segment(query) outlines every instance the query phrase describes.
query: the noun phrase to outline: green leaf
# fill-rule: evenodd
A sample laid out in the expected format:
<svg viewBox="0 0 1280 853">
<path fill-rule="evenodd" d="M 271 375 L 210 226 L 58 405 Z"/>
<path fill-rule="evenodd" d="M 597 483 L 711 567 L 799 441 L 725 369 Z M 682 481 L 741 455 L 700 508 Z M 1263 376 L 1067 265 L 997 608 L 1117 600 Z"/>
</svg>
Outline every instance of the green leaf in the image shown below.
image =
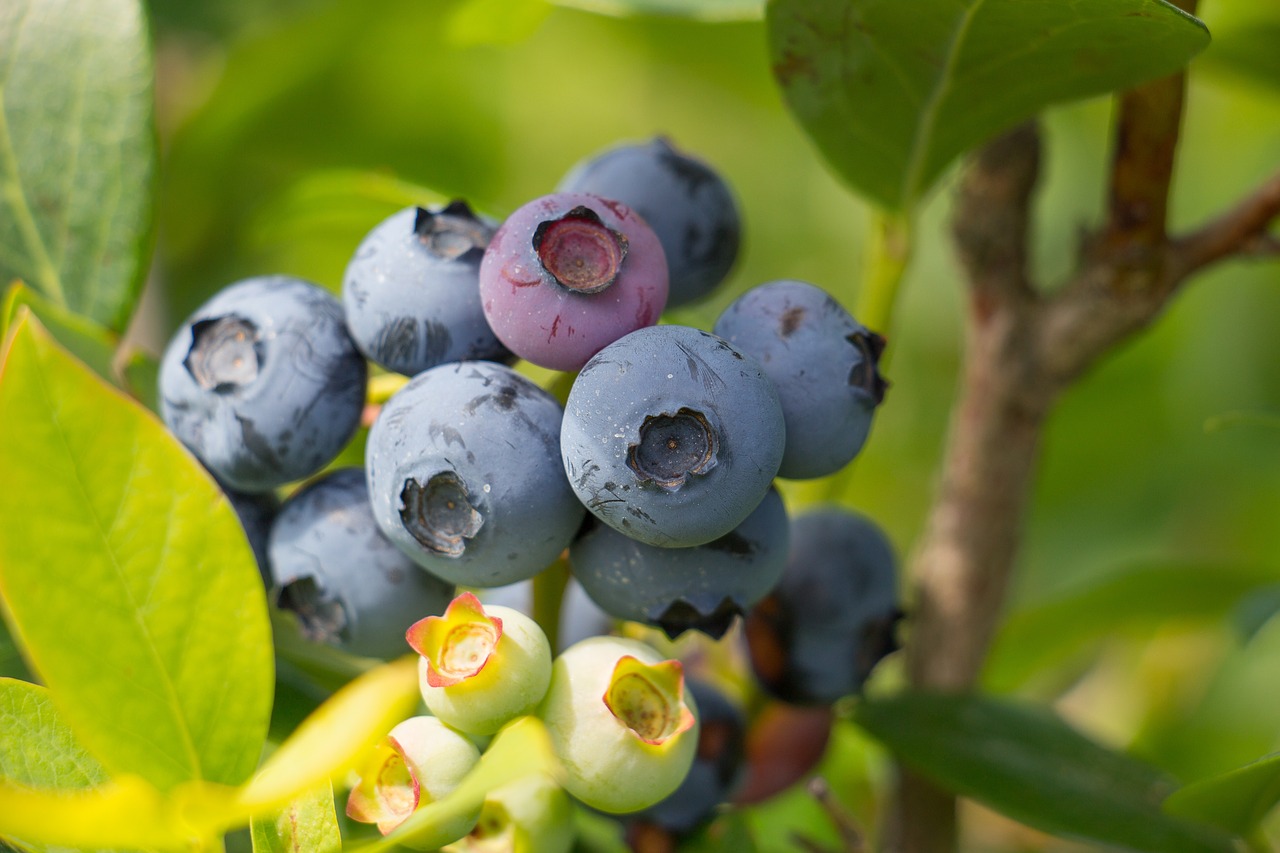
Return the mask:
<svg viewBox="0 0 1280 853">
<path fill-rule="evenodd" d="M 0 778 L 32 787 L 75 789 L 92 787 L 106 781 L 107 775 L 100 763 L 83 748 L 68 725 L 63 721 L 43 687 L 14 679 L 0 678 L 0 730 L 6 734 L 0 741 Z"/>
<path fill-rule="evenodd" d="M 1273 88 L 1280 88 L 1280 51 L 1275 50 L 1280 41 L 1280 20 L 1256 20 L 1216 36 L 1212 49 L 1205 54 L 1205 61 L 1210 67 L 1219 68 L 1236 73 Z"/>
<path fill-rule="evenodd" d="M 147 410 L 106 384 L 61 349 L 30 316 L 19 319 L 0 364 L 0 467 L 6 474 L 0 496 L 0 595 L 10 629 L 70 726 L 112 774 L 137 774 L 163 790 L 195 778 L 234 785 L 248 777 L 257 763 L 268 723 L 273 679 L 272 650 L 260 576 L 237 517 L 212 479 Z"/>
<path fill-rule="evenodd" d="M 466 0 L 454 10 L 447 23 L 447 30 L 450 40 L 461 46 L 490 45 L 509 45 L 518 43 L 532 36 L 553 8 L 546 0 Z"/>
<path fill-rule="evenodd" d="M 1072 729 L 1049 712 L 976 697 L 907 694 L 891 698 L 860 703 L 854 719 L 908 764 L 945 787 L 1037 829 L 1057 835 L 1155 853 L 1202 853 L 1233 850 L 1232 839 L 1216 830 L 1175 819 L 1161 811 L 1160 803 L 1174 786 L 1162 773 L 1132 758 L 1100 746 Z"/>
<path fill-rule="evenodd" d="M 417 810 L 394 831 L 383 840 L 353 848 L 358 853 L 377 853 L 395 849 L 400 843 L 419 849 L 439 847 L 454 840 L 438 838 L 437 827 L 453 822 L 462 815 L 473 813 L 480 807 L 488 793 L 510 782 L 539 773 L 558 777 L 559 769 L 544 723 L 534 717 L 521 717 L 504 727 L 496 736 L 475 767 L 450 794 Z"/>
<path fill-rule="evenodd" d="M 274 819 L 252 820 L 251 833 L 254 853 L 337 853 L 341 850 L 342 842 L 334 806 L 332 787 L 327 782 L 291 803 Z"/>
<path fill-rule="evenodd" d="M 105 845 L 115 848 L 162 850 L 186 853 L 211 840 L 211 836 L 202 837 L 195 833 L 169 801 L 152 785 L 136 776 L 125 775 L 93 788 L 71 789 L 32 788 L 0 778 L 0 838 L 22 838 L 28 845 L 59 845 L 80 851 L 95 850 Z"/>
<path fill-rule="evenodd" d="M 1191 784 L 1172 793 L 1164 803 L 1165 811 L 1172 815 L 1214 825 L 1239 835 L 1252 834 L 1280 800 L 1280 753 L 1274 753 L 1246 766 Z"/>
<path fill-rule="evenodd" d="M 417 657 L 411 655 L 369 670 L 337 692 L 306 719 L 267 761 L 251 781 L 235 795 L 234 808 L 246 815 L 271 813 L 285 806 L 301 793 L 312 789 L 323 781 L 347 772 L 396 724 L 412 715 L 421 700 L 418 681 Z"/>
<path fill-rule="evenodd" d="M 0 620 L 0 677 L 6 677 L 30 681 L 31 677 L 18 649 L 3 622 Z"/>
<path fill-rule="evenodd" d="M 159 364 L 157 359 L 142 351 L 134 351 L 129 353 L 122 367 L 126 388 L 133 397 L 154 412 L 158 412 L 158 390 Z"/>
<path fill-rule="evenodd" d="M 1023 605 L 1013 612 L 999 631 L 983 678 L 988 690 L 1011 691 L 1031 677 L 1075 653 L 1089 642 L 1112 637 L 1120 630 L 1147 627 L 1175 618 L 1222 619 L 1252 592 L 1276 582 L 1276 570 L 1214 563 L 1158 563 L 1127 566 L 1057 591 L 1044 600 Z"/>
<path fill-rule="evenodd" d="M 78 741 L 74 734 L 61 718 L 44 688 L 22 681 L 0 678 L 0 730 L 6 734 L 0 741 L 0 779 L 37 788 L 70 790 L 90 788 L 106 781 L 106 772 Z M 38 847 L 26 841 L 26 846 L 54 853 L 58 848 Z"/>
<path fill-rule="evenodd" d="M 793 113 L 836 172 L 855 190 L 888 209 L 911 212 L 957 155 L 1052 104 L 1125 88 L 1179 69 L 1208 44 L 1209 35 L 1200 21 L 1159 0 L 772 0 L 767 15 L 773 72 Z"/>
<path fill-rule="evenodd" d="M 557 5 L 574 8 L 594 13 L 613 16 L 649 15 L 688 18 L 707 22 L 759 20 L 763 16 L 764 0 L 548 0 Z"/>
<path fill-rule="evenodd" d="M 155 156 L 151 59 L 144 15 L 137 0 L 10 0 L 0 6 L 0 286 L 19 278 L 57 305 L 87 317 L 112 330 L 122 331 L 137 301 L 146 269 L 152 201 L 151 187 Z"/>
<path fill-rule="evenodd" d="M 21 282 L 14 282 L 7 291 L 0 312 L 0 340 L 4 339 L 8 330 L 16 320 L 20 311 L 24 307 L 37 317 L 45 328 L 70 352 L 102 377 L 117 384 L 113 362 L 120 339 L 116 334 L 92 321 L 73 313 L 50 302 Z"/>
</svg>

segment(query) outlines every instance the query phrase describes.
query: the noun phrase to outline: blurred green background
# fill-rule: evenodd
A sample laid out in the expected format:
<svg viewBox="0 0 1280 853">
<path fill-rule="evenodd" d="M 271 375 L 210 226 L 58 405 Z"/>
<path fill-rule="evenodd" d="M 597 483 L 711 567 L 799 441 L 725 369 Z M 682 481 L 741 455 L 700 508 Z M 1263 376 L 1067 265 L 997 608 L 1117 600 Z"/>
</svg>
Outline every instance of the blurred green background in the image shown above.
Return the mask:
<svg viewBox="0 0 1280 853">
<path fill-rule="evenodd" d="M 575 161 L 611 143 L 663 134 L 720 169 L 737 192 L 746 224 L 745 250 L 728 284 L 706 303 L 667 318 L 706 327 L 740 291 L 773 278 L 801 278 L 823 286 L 852 308 L 856 302 L 871 211 L 833 179 L 784 107 L 769 72 L 764 25 L 758 20 L 710 23 L 663 17 L 609 17 L 529 0 L 223 0 L 152 0 L 162 161 L 157 263 L 132 337 L 156 353 L 180 320 L 214 290 L 242 276 L 279 272 L 303 276 L 337 290 L 349 256 L 367 229 L 406 203 L 462 196 L 497 217 L 550 190 Z M 1280 620 L 1271 619 L 1280 599 L 1280 430 L 1265 417 L 1280 417 L 1280 264 L 1232 263 L 1198 279 L 1153 330 L 1101 365 L 1067 396 L 1051 421 L 1007 625 L 985 678 L 991 690 L 1050 701 L 1072 722 L 1104 742 L 1131 749 L 1186 782 L 1231 768 L 1276 749 L 1280 733 Z M 951 194 L 946 181 L 923 212 L 915 258 L 889 334 L 891 388 L 867 449 L 849 473 L 787 491 L 791 511 L 825 498 L 842 500 L 881 521 L 906 559 L 926 517 L 954 392 L 961 340 L 960 283 L 946 231 Z M 1280 3 L 1211 0 L 1200 7 L 1216 42 L 1194 63 L 1173 206 L 1174 225 L 1188 227 L 1230 203 L 1280 166 Z M 1109 144 L 1110 102 L 1102 99 L 1056 109 L 1044 116 L 1047 162 L 1037 206 L 1037 270 L 1049 288 L 1070 274 L 1081 235 L 1099 222 Z M 841 730 L 827 771 L 848 776 L 839 787 L 864 823 L 882 805 L 864 790 L 865 776 L 885 773 L 850 727 Z M 970 849 L 1068 849 L 976 810 Z M 882 690 L 899 680 L 893 660 L 876 677 Z"/>
</svg>

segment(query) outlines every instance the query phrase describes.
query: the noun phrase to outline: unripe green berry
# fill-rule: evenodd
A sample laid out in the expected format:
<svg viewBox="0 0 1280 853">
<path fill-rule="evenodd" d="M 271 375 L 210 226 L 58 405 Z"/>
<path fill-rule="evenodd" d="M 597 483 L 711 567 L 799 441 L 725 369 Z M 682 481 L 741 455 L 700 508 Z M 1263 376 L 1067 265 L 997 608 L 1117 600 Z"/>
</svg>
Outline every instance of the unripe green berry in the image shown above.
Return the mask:
<svg viewBox="0 0 1280 853">
<path fill-rule="evenodd" d="M 547 726 L 555 750 L 565 770 L 565 789 L 589 806 L 612 814 L 641 810 L 665 798 L 680 785 L 692 765 L 699 737 L 693 699 L 684 691 L 682 665 L 676 660 L 666 660 L 644 643 L 615 637 L 592 637 L 569 648 L 553 663 L 551 685 L 538 713 Z"/>
<path fill-rule="evenodd" d="M 573 811 L 568 796 L 549 776 L 537 774 L 509 783 L 491 792 L 485 801 L 477 824 L 466 837 L 445 848 L 445 853 L 569 853 L 575 837 Z"/>
<path fill-rule="evenodd" d="M 491 735 L 513 718 L 531 713 L 545 694 L 550 679 L 551 649 L 543 631 L 532 619 L 511 608 L 496 605 L 485 608 L 472 593 L 462 593 L 449 605 L 443 616 L 430 616 L 411 626 L 406 635 L 409 644 L 422 656 L 419 662 L 420 686 L 426 706 L 446 724 L 470 734 Z"/>
<path fill-rule="evenodd" d="M 357 821 L 376 824 L 382 834 L 387 835 L 420 808 L 443 798 L 453 791 L 479 760 L 479 750 L 463 735 L 449 728 L 436 717 L 418 716 L 401 722 L 378 745 L 359 769 L 360 781 L 350 792 L 347 804 L 347 815 Z M 478 820 L 480 808 L 470 813 L 440 825 L 433 837 L 413 842 L 415 849 L 435 849 L 467 834 Z"/>
</svg>

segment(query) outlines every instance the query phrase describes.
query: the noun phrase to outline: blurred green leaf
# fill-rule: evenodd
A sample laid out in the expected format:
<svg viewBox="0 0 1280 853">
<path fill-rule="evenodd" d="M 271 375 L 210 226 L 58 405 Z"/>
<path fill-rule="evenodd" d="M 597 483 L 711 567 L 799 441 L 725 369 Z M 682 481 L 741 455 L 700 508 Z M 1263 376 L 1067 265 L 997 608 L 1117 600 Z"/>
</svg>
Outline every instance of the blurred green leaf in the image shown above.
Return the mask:
<svg viewBox="0 0 1280 853">
<path fill-rule="evenodd" d="M 9 287 L 0 310 L 0 340 L 4 339 L 8 330 L 17 319 L 19 310 L 24 307 L 30 310 L 54 338 L 101 377 L 117 384 L 113 362 L 120 339 L 114 333 L 92 321 L 48 301 L 22 282 L 15 282 Z"/>
<path fill-rule="evenodd" d="M 547 0 L 554 4 L 599 14 L 615 16 L 651 15 L 689 18 L 706 22 L 759 20 L 763 15 L 765 0 Z"/>
<path fill-rule="evenodd" d="M 0 367 L 0 467 L 6 473 L 0 508 L 0 597 L 11 629 L 72 729 L 113 774 L 136 773 L 162 790 L 195 778 L 231 784 L 245 780 L 258 761 L 267 726 L 273 676 L 269 628 L 256 564 L 234 512 L 210 477 L 149 412 L 100 380 L 67 353 L 29 315 L 17 322 Z"/>
<path fill-rule="evenodd" d="M 464 0 L 454 11 L 448 23 L 448 36 L 454 43 L 464 46 L 487 45 L 508 45 L 523 41 L 534 33 L 553 8 L 547 0 Z"/>
<path fill-rule="evenodd" d="M 1245 643 L 1252 641 L 1258 634 L 1280 611 L 1280 583 L 1259 589 L 1245 596 L 1236 606 L 1232 615 L 1232 622 Z"/>
<path fill-rule="evenodd" d="M 1265 412 L 1243 411 L 1232 411 L 1223 413 L 1207 420 L 1204 427 L 1206 433 L 1214 433 L 1227 429 L 1244 426 L 1257 427 L 1267 429 L 1280 429 L 1280 415 Z"/>
<path fill-rule="evenodd" d="M 420 702 L 417 656 L 408 656 L 369 670 L 338 691 L 304 720 L 287 740 L 275 751 L 249 783 L 237 793 L 230 809 L 248 815 L 269 813 L 284 807 L 296 797 L 326 780 L 347 772 L 357 763 L 361 756 L 398 723 L 412 714 Z"/>
<path fill-rule="evenodd" d="M 296 614 L 271 607 L 270 615 L 276 651 L 280 658 L 305 675 L 317 686 L 330 691 L 336 690 L 365 672 L 382 663 L 377 659 L 357 656 L 334 647 L 307 639 L 303 634 Z"/>
<path fill-rule="evenodd" d="M 1159 806 L 1174 784 L 1158 771 L 1134 759 L 1101 746 L 1076 732 L 1052 713 L 975 696 L 948 696 L 910 693 L 887 699 L 864 701 L 856 709 L 855 720 L 889 747 L 906 763 L 950 790 L 974 799 L 1022 823 L 1056 835 L 1154 853 L 1199 853 L 1235 850 L 1231 838 L 1217 830 L 1176 819 L 1164 813 Z"/>
<path fill-rule="evenodd" d="M 1140 564 L 1117 570 L 1055 592 L 1050 598 L 1018 607 L 1000 628 L 983 679 L 989 690 L 1010 691 L 1040 671 L 1063 660 L 1091 641 L 1113 636 L 1119 629 L 1148 627 L 1173 618 L 1222 619 L 1247 595 L 1276 581 L 1275 570 L 1208 563 L 1169 563 L 1161 564 Z"/>
<path fill-rule="evenodd" d="M 1172 793 L 1164 803 L 1165 811 L 1169 814 L 1213 825 L 1239 835 L 1252 834 L 1280 800 L 1280 753 L 1275 753 L 1236 770 L 1191 784 Z"/>
<path fill-rule="evenodd" d="M 1243 75 L 1255 81 L 1274 88 L 1280 88 L 1280 27 L 1280 20 L 1258 20 L 1244 26 L 1216 35 L 1213 48 L 1205 54 L 1206 64 L 1210 67 L 1219 68 Z"/>
<path fill-rule="evenodd" d="M 211 842 L 211 837 L 200 837 L 154 786 L 137 776 L 116 776 L 98 787 L 72 789 L 34 788 L 0 779 L 0 838 L 22 838 L 26 848 L 52 852 L 60 845 L 82 852 L 97 849 L 104 845 L 120 848 L 187 853 Z"/>
<path fill-rule="evenodd" d="M 77 789 L 90 788 L 104 782 L 107 777 L 99 762 L 86 751 L 60 716 L 44 688 L 21 681 L 0 678 L 0 730 L 6 734 L 0 741 L 0 779 L 38 788 L 55 789 Z M 32 847 L 50 853 L 60 848 Z"/>
<path fill-rule="evenodd" d="M 0 5 L 0 286 L 19 278 L 57 305 L 85 316 L 115 331 L 123 330 L 136 303 L 146 271 L 152 206 L 151 184 L 155 158 L 151 59 L 144 15 L 137 0 L 13 0 Z"/>
<path fill-rule="evenodd" d="M 274 818 L 254 819 L 251 824 L 254 853 L 336 853 L 341 850 L 342 843 L 335 811 L 332 787 L 328 782 L 295 800 Z"/>
<path fill-rule="evenodd" d="M 10 635 L 6 625 L 0 620 L 0 677 L 15 678 L 30 682 L 31 676 L 17 646 Z"/>
<path fill-rule="evenodd" d="M 1177 70 L 1209 43 L 1207 29 L 1197 20 L 1162 0 L 1079 0 L 1071 3 L 1013 0 L 773 0 L 767 12 L 773 70 L 790 109 L 836 172 L 853 188 L 888 209 L 911 212 L 957 155 L 1052 104 L 1116 90 Z"/>
<path fill-rule="evenodd" d="M 132 351 L 127 357 L 122 367 L 126 388 L 133 397 L 154 412 L 158 412 L 158 387 L 159 363 L 157 359 L 143 351 Z"/>
</svg>

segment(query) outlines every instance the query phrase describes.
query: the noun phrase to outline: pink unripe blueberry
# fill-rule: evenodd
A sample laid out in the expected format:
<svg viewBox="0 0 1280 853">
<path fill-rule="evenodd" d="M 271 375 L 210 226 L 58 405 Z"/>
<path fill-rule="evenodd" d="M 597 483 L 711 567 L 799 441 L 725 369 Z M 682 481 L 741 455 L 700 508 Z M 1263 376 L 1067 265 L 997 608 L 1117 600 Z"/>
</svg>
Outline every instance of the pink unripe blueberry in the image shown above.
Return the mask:
<svg viewBox="0 0 1280 853">
<path fill-rule="evenodd" d="M 583 193 L 560 193 L 535 199 L 512 213 L 494 235 L 480 265 L 480 292 L 485 315 L 496 336 L 515 354 L 538 365 L 559 370 L 576 371 L 604 346 L 639 328 L 656 324 L 668 296 L 668 264 L 657 236 L 641 218 L 622 203 Z"/>
</svg>

